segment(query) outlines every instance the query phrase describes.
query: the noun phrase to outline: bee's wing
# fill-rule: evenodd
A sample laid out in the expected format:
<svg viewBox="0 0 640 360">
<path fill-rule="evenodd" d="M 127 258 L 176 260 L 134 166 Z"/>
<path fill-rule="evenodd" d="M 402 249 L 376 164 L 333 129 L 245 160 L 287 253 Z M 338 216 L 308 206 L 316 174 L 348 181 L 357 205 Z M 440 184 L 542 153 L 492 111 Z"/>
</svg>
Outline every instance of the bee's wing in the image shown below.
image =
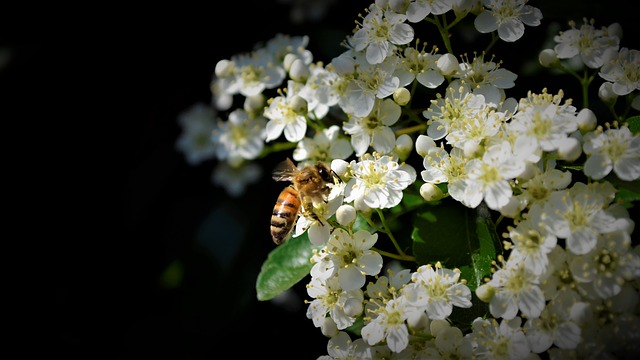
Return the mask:
<svg viewBox="0 0 640 360">
<path fill-rule="evenodd" d="M 277 181 L 292 181 L 294 174 L 298 172 L 298 169 L 292 161 L 288 157 L 287 159 L 278 164 L 274 169 L 272 174 L 272 178 Z"/>
</svg>

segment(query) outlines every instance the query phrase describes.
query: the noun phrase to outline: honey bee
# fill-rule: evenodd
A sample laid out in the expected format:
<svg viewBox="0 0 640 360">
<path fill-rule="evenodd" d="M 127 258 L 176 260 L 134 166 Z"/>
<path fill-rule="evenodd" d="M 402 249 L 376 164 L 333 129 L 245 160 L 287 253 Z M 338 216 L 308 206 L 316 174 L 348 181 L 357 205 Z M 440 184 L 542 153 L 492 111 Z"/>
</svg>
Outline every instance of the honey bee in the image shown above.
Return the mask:
<svg viewBox="0 0 640 360">
<path fill-rule="evenodd" d="M 288 158 L 277 165 L 272 174 L 275 181 L 291 181 L 290 185 L 284 188 L 279 195 L 273 209 L 270 226 L 271 235 L 275 244 L 279 245 L 289 238 L 296 222 L 298 213 L 302 212 L 304 216 L 312 218 L 324 225 L 313 211 L 313 202 L 326 202 L 331 188 L 327 184 L 332 183 L 337 176 L 332 170 L 320 161 L 311 166 L 300 169 Z"/>
</svg>

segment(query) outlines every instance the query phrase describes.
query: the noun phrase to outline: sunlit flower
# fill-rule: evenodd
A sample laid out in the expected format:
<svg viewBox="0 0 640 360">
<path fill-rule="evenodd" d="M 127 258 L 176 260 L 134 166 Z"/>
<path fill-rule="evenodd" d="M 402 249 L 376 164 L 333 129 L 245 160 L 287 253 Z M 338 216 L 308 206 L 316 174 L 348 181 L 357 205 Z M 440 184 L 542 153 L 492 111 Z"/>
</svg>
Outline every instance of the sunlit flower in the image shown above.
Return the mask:
<svg viewBox="0 0 640 360">
<path fill-rule="evenodd" d="M 354 164 L 352 168 L 352 174 L 353 178 L 348 182 L 345 192 L 345 202 L 359 201 L 360 198 L 368 207 L 381 209 L 386 208 L 390 208 L 399 204 L 403 196 L 403 190 L 415 181 L 416 175 L 415 170 L 408 164 L 399 164 L 390 157 L 385 155 L 379 158 L 371 159 L 370 157 Z"/>
<path fill-rule="evenodd" d="M 358 231 L 352 235 L 342 229 L 336 228 L 330 236 L 325 251 L 319 260 L 314 266 L 331 269 L 333 275 L 338 277 L 341 288 L 347 291 L 359 289 L 365 285 L 366 275 L 377 275 L 382 268 L 383 262 L 381 255 L 370 248 L 376 243 L 378 236 L 377 232 L 372 234 L 364 230 Z M 323 271 L 319 268 L 319 272 Z"/>
<path fill-rule="evenodd" d="M 211 136 L 211 140 L 215 146 L 217 158 L 221 160 L 226 160 L 232 164 L 238 164 L 244 160 L 251 160 L 257 158 L 260 154 L 264 147 L 265 131 L 266 120 L 260 116 L 253 118 L 244 109 L 236 109 L 230 113 L 227 121 L 219 120 L 216 129 L 214 129 Z"/>
<path fill-rule="evenodd" d="M 309 303 L 306 314 L 307 318 L 312 320 L 315 327 L 321 327 L 327 314 L 334 320 L 338 329 L 342 330 L 352 325 L 360 314 L 348 314 L 345 309 L 345 305 L 349 302 L 357 302 L 361 303 L 364 299 L 363 292 L 359 289 L 347 291 L 343 290 L 340 285 L 337 277 L 333 277 L 328 279 L 316 278 L 312 278 L 310 282 L 307 286 L 307 292 L 310 297 L 315 299 Z"/>
<path fill-rule="evenodd" d="M 516 41 L 523 36 L 525 29 L 525 25 L 530 26 L 536 26 L 540 25 L 542 17 L 541 11 L 537 8 L 526 4 L 528 0 L 483 0 L 483 3 L 487 10 L 483 11 L 475 18 L 474 23 L 476 29 L 482 33 L 488 33 L 498 30 L 498 35 L 503 41 L 512 42 Z"/>
<path fill-rule="evenodd" d="M 443 320 L 450 316 L 454 306 L 465 308 L 471 307 L 471 292 L 467 286 L 459 282 L 461 272 L 443 268 L 437 262 L 435 268 L 428 264 L 420 266 L 412 275 L 412 283 L 406 286 L 403 291 L 404 294 L 412 305 L 427 313 L 428 317 L 435 320 Z"/>
<path fill-rule="evenodd" d="M 347 52 L 332 60 L 332 69 L 346 80 L 339 90 L 340 100 L 338 104 L 345 113 L 360 117 L 364 117 L 370 113 L 374 107 L 375 99 L 383 99 L 393 94 L 400 86 L 400 81 L 398 77 L 394 75 L 397 64 L 397 58 L 392 56 L 388 57 L 382 62 L 378 64 L 370 64 L 358 53 Z"/>
<path fill-rule="evenodd" d="M 483 155 L 481 159 L 476 158 L 469 160 L 465 166 L 467 177 L 464 181 L 465 188 L 462 203 L 468 207 L 475 208 L 484 200 L 488 207 L 492 209 L 497 210 L 508 203 L 512 197 L 513 193 L 509 180 L 519 176 L 525 169 L 524 162 L 514 156 L 511 146 L 508 142 L 504 142 L 490 146 Z"/>
<path fill-rule="evenodd" d="M 557 95 L 548 94 L 545 88 L 540 95 L 529 92 L 528 97 L 520 99 L 517 112 L 513 116 L 508 126 L 508 130 L 516 140 L 514 145 L 521 149 L 527 149 L 528 153 L 534 154 L 530 161 L 538 161 L 542 151 L 549 152 L 558 150 L 567 140 L 570 134 L 578 129 L 576 109 L 569 100 L 562 103 L 564 94 L 561 89 Z"/>
<path fill-rule="evenodd" d="M 397 66 L 395 74 L 400 80 L 400 86 L 406 86 L 410 84 L 416 79 L 421 85 L 431 89 L 435 89 L 443 83 L 445 79 L 437 64 L 438 60 L 442 55 L 432 53 L 428 53 L 423 50 L 420 51 L 412 47 L 406 47 L 403 53 L 403 58 Z"/>
<path fill-rule="evenodd" d="M 363 18 L 362 27 L 355 32 L 352 39 L 352 45 L 356 51 L 361 51 L 366 50 L 366 60 L 371 64 L 378 64 L 384 61 L 387 56 L 395 49 L 395 45 L 403 45 L 413 41 L 414 31 L 410 25 L 405 23 L 406 15 L 397 13 L 389 9 L 385 10 L 380 8 L 374 3 L 369 8 L 369 13 Z"/>
<path fill-rule="evenodd" d="M 501 63 L 497 63 L 491 60 L 485 60 L 485 55 L 476 55 L 471 62 L 467 61 L 460 62 L 459 69 L 453 76 L 457 81 L 452 82 L 448 87 L 456 87 L 463 86 L 467 87 L 469 91 L 476 95 L 484 95 L 485 103 L 497 108 L 502 101 L 506 99 L 504 89 L 509 89 L 515 86 L 515 82 L 517 75 L 511 71 L 500 67 Z"/>
<path fill-rule="evenodd" d="M 346 159 L 354 152 L 348 139 L 341 135 L 340 126 L 334 125 L 320 131 L 316 132 L 313 138 L 305 138 L 300 141 L 293 153 L 293 159 L 301 164 L 298 166 L 303 166 L 306 164 L 311 164 L 319 161 L 327 163 L 335 159 Z"/>
<path fill-rule="evenodd" d="M 408 346 L 409 340 L 409 333 L 406 321 L 409 315 L 407 310 L 408 306 L 406 299 L 403 296 L 398 298 L 392 299 L 387 301 L 384 307 L 380 307 L 376 311 L 377 316 L 369 321 L 361 330 L 362 338 L 370 345 L 375 345 L 385 340 L 387 345 L 391 351 L 397 353 L 403 350 Z"/>
<path fill-rule="evenodd" d="M 306 117 L 308 110 L 308 105 L 306 100 L 298 95 L 299 85 L 292 81 L 289 81 L 285 93 L 269 100 L 269 106 L 265 108 L 264 115 L 269 120 L 266 126 L 267 142 L 277 139 L 283 132 L 287 141 L 292 142 L 297 142 L 303 139 L 306 133 L 307 127 L 307 122 Z"/>
<path fill-rule="evenodd" d="M 386 154 L 390 152 L 394 149 L 396 138 L 394 132 L 390 127 L 397 122 L 401 114 L 401 107 L 389 98 L 382 100 L 376 99 L 373 109 L 369 114 L 363 117 L 351 116 L 348 121 L 343 125 L 343 129 L 347 134 L 351 135 L 351 143 L 355 151 L 356 156 L 361 156 L 368 150 L 370 146 L 377 152 L 381 154 Z"/>
</svg>

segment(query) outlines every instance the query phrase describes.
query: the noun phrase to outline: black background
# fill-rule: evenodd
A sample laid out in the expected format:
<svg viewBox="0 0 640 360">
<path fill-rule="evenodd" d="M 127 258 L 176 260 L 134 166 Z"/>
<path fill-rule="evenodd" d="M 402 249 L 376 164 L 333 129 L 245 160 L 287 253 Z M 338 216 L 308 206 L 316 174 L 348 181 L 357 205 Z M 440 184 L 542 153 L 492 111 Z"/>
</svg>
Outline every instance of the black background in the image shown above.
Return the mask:
<svg viewBox="0 0 640 360">
<path fill-rule="evenodd" d="M 80 10 L 81 16 L 72 16 L 28 18 L 27 24 L 7 26 L 0 44 L 9 61 L 0 69 L 0 97 L 7 122 L 17 123 L 28 147 L 38 147 L 37 155 L 26 156 L 29 180 L 39 195 L 25 205 L 30 221 L 23 241 L 30 243 L 37 229 L 47 234 L 38 236 L 38 248 L 45 250 L 46 267 L 40 275 L 54 285 L 43 298 L 51 300 L 53 320 L 40 324 L 50 354 L 70 357 L 123 359 L 143 357 L 213 359 L 224 354 L 314 359 L 326 353 L 326 339 L 306 316 L 304 281 L 293 289 L 298 297 L 289 308 L 255 300 L 255 279 L 266 256 L 273 248 L 268 232 L 268 218 L 280 187 L 266 176 L 240 198 L 232 198 L 210 181 L 214 160 L 192 167 L 174 147 L 180 131 L 176 116 L 195 103 L 210 101 L 209 85 L 216 61 L 251 49 L 256 42 L 268 40 L 278 33 L 309 36 L 315 59 L 329 61 L 341 51 L 336 42 L 352 31 L 357 15 L 369 2 L 355 1 L 333 6 L 321 22 L 291 23 L 288 5 L 272 1 L 243 1 L 189 8 L 119 9 Z M 532 1 L 544 14 L 542 27 L 526 28 L 524 39 L 512 45 L 498 43 L 494 49 L 504 61 L 503 66 L 516 72 L 523 58 L 535 59 L 547 34 L 544 27 L 556 19 L 595 17 L 598 27 L 618 20 L 624 28 L 623 46 L 638 49 L 636 21 L 620 1 L 572 1 L 562 2 Z M 516 82 L 519 97 L 547 85 L 552 93 L 561 88 L 579 98 L 573 79 L 536 77 Z M 212 213 L 224 220 L 213 224 L 214 244 L 235 241 L 240 245 L 226 258 L 196 239 L 199 229 Z M 184 271 L 178 286 L 167 288 L 159 279 L 172 263 Z M 277 154 L 264 159 L 261 164 L 266 174 L 281 157 Z M 19 31 L 37 23 L 42 26 L 35 37 L 25 37 Z M 33 213 L 42 215 L 43 222 L 35 221 Z M 504 45 L 515 50 L 500 52 Z"/>
</svg>

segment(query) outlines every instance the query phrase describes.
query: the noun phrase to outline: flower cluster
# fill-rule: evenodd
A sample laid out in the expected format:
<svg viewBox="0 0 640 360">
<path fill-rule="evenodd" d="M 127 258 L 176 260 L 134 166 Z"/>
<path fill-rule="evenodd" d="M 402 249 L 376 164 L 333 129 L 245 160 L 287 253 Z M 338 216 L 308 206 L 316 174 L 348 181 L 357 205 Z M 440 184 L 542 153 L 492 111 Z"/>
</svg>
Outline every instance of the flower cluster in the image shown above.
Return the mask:
<svg viewBox="0 0 640 360">
<path fill-rule="evenodd" d="M 255 165 L 258 158 L 289 150 L 301 169 L 319 161 L 329 164 L 335 175 L 326 201 L 299 212 L 292 241 L 305 241 L 310 255 L 307 316 L 328 340 L 326 359 L 421 358 L 490 359 L 620 357 L 640 354 L 640 251 L 630 210 L 637 204 L 640 161 L 640 51 L 622 46 L 622 28 L 616 23 L 597 28 L 593 19 L 578 27 L 575 22 L 552 38 L 555 47 L 539 51 L 540 67 L 575 77 L 584 90 L 576 102 L 562 90 L 550 94 L 546 88 L 528 90 L 526 97 L 509 97 L 519 76 L 487 53 L 497 41 L 512 43 L 524 38 L 526 26 L 540 26 L 544 14 L 525 0 L 375 0 L 345 42 L 346 51 L 327 62 L 315 61 L 307 48 L 309 37 L 279 35 L 254 50 L 217 62 L 211 88 L 214 100 L 210 109 L 200 103 L 179 118 L 184 131 L 177 144 L 192 164 L 211 157 L 237 172 Z M 471 57 L 454 55 L 451 33 L 455 26 L 468 20 L 482 36 L 492 36 L 488 46 Z M 440 35 L 443 48 L 419 46 L 418 26 L 431 25 Z M 271 298 L 294 284 L 258 283 L 258 293 L 272 291 Z M 609 112 L 598 114 L 588 106 L 592 100 L 600 101 Z M 599 78 L 598 99 L 589 99 L 588 88 Z M 238 180 L 232 195 L 240 195 L 244 180 Z M 287 273 L 287 264 L 273 264 Z M 287 242 L 273 251 L 286 251 Z"/>
</svg>

